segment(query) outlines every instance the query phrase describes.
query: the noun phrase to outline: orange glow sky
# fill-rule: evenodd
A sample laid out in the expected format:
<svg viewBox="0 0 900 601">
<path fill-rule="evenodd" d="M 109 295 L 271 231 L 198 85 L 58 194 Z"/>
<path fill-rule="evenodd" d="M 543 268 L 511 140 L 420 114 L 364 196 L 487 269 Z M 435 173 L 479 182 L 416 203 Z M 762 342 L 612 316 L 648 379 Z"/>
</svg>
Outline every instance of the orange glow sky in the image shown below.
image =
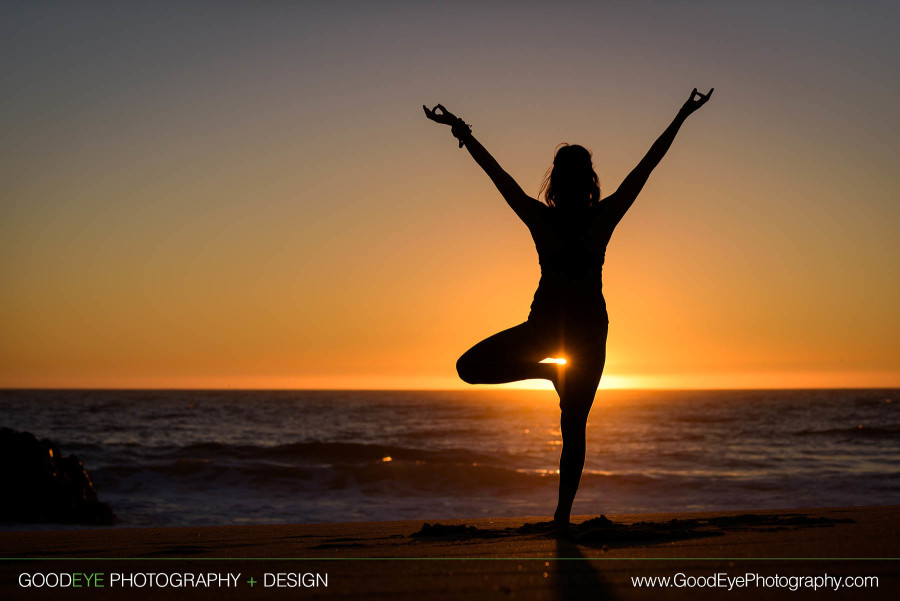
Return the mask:
<svg viewBox="0 0 900 601">
<path fill-rule="evenodd" d="M 677 9 L 669 3 L 348 3 L 193 3 L 82 5 L 24 3 L 1 9 L 0 38 L 3 77 L 0 236 L 0 387 L 464 388 L 454 372 L 455 358 L 478 340 L 524 320 L 540 273 L 530 235 L 449 132 L 425 120 L 420 105 L 442 103 L 474 125 L 475 134 L 527 191 L 535 195 L 558 142 L 580 143 L 592 149 L 604 194 L 611 193 L 672 118 L 693 87 L 717 89 L 710 103 L 691 118 L 610 242 L 603 279 L 611 323 L 604 387 L 900 387 L 900 206 L 896 162 L 900 152 L 900 51 L 894 30 L 900 14 L 897 3 L 701 3 Z"/>
</svg>

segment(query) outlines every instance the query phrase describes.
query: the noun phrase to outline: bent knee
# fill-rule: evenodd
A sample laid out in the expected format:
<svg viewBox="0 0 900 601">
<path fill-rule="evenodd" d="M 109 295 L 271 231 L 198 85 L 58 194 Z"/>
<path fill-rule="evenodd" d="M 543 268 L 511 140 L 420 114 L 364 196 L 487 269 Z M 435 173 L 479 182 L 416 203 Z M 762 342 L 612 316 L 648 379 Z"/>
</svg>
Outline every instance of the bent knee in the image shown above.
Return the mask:
<svg viewBox="0 0 900 601">
<path fill-rule="evenodd" d="M 465 382 L 471 384 L 477 384 L 479 379 L 479 372 L 477 364 L 472 358 L 471 353 L 467 352 L 458 359 L 456 365 L 457 372 L 460 378 Z"/>
</svg>

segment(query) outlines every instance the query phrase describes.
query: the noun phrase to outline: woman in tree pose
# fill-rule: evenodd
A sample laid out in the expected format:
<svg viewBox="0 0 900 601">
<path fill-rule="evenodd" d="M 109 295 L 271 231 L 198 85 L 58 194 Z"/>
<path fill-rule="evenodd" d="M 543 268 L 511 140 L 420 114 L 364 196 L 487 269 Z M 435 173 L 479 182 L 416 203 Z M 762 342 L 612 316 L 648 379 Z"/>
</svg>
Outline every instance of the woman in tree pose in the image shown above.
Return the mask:
<svg viewBox="0 0 900 601">
<path fill-rule="evenodd" d="M 434 109 L 423 108 L 428 119 L 450 126 L 453 134 L 491 179 L 507 203 L 530 230 L 540 260 L 541 278 L 526 322 L 489 337 L 465 352 L 456 363 L 459 376 L 470 384 L 496 384 L 528 379 L 546 379 L 552 382 L 560 398 L 562 445 L 560 461 L 559 498 L 553 522 L 568 525 L 572 506 L 584 466 L 586 423 L 604 367 L 608 320 L 601 279 L 605 251 L 614 229 L 633 203 L 656 165 L 661 161 L 686 118 L 708 101 L 713 90 L 704 95 L 694 90 L 671 123 L 614 193 L 601 200 L 598 176 L 593 168 L 591 153 L 580 145 L 561 145 L 541 189 L 546 204 L 528 196 L 472 134 L 470 126 L 438 104 Z"/>
</svg>

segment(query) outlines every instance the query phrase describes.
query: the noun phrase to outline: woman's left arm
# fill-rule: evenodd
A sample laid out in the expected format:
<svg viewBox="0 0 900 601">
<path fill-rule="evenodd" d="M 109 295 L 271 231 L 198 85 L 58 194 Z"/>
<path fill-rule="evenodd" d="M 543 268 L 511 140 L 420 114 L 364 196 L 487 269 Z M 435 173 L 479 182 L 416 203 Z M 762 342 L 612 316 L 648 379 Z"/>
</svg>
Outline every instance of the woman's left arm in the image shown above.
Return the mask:
<svg viewBox="0 0 900 601">
<path fill-rule="evenodd" d="M 679 129 L 686 119 L 690 115 L 708 101 L 714 89 L 710 89 L 706 95 L 700 94 L 695 87 L 690 97 L 681 108 L 673 121 L 651 147 L 645 156 L 623 181 L 617 190 L 611 195 L 602 201 L 607 207 L 612 209 L 616 223 L 622 218 L 637 197 L 653 170 L 659 163 L 670 147 Z"/>
</svg>

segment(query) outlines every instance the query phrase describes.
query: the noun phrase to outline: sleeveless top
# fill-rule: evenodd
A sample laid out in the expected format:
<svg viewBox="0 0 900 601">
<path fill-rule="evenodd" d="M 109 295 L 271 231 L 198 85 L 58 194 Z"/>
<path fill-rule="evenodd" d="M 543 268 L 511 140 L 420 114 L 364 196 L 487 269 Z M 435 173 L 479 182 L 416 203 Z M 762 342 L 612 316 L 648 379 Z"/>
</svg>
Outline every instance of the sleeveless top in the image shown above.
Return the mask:
<svg viewBox="0 0 900 601">
<path fill-rule="evenodd" d="M 541 271 L 541 278 L 532 303 L 528 321 L 539 326 L 565 330 L 594 331 L 607 328 L 608 322 L 606 304 L 602 292 L 602 270 L 607 245 L 617 222 L 602 203 L 589 208 L 569 209 L 548 206 L 528 225 L 537 250 Z"/>
</svg>

